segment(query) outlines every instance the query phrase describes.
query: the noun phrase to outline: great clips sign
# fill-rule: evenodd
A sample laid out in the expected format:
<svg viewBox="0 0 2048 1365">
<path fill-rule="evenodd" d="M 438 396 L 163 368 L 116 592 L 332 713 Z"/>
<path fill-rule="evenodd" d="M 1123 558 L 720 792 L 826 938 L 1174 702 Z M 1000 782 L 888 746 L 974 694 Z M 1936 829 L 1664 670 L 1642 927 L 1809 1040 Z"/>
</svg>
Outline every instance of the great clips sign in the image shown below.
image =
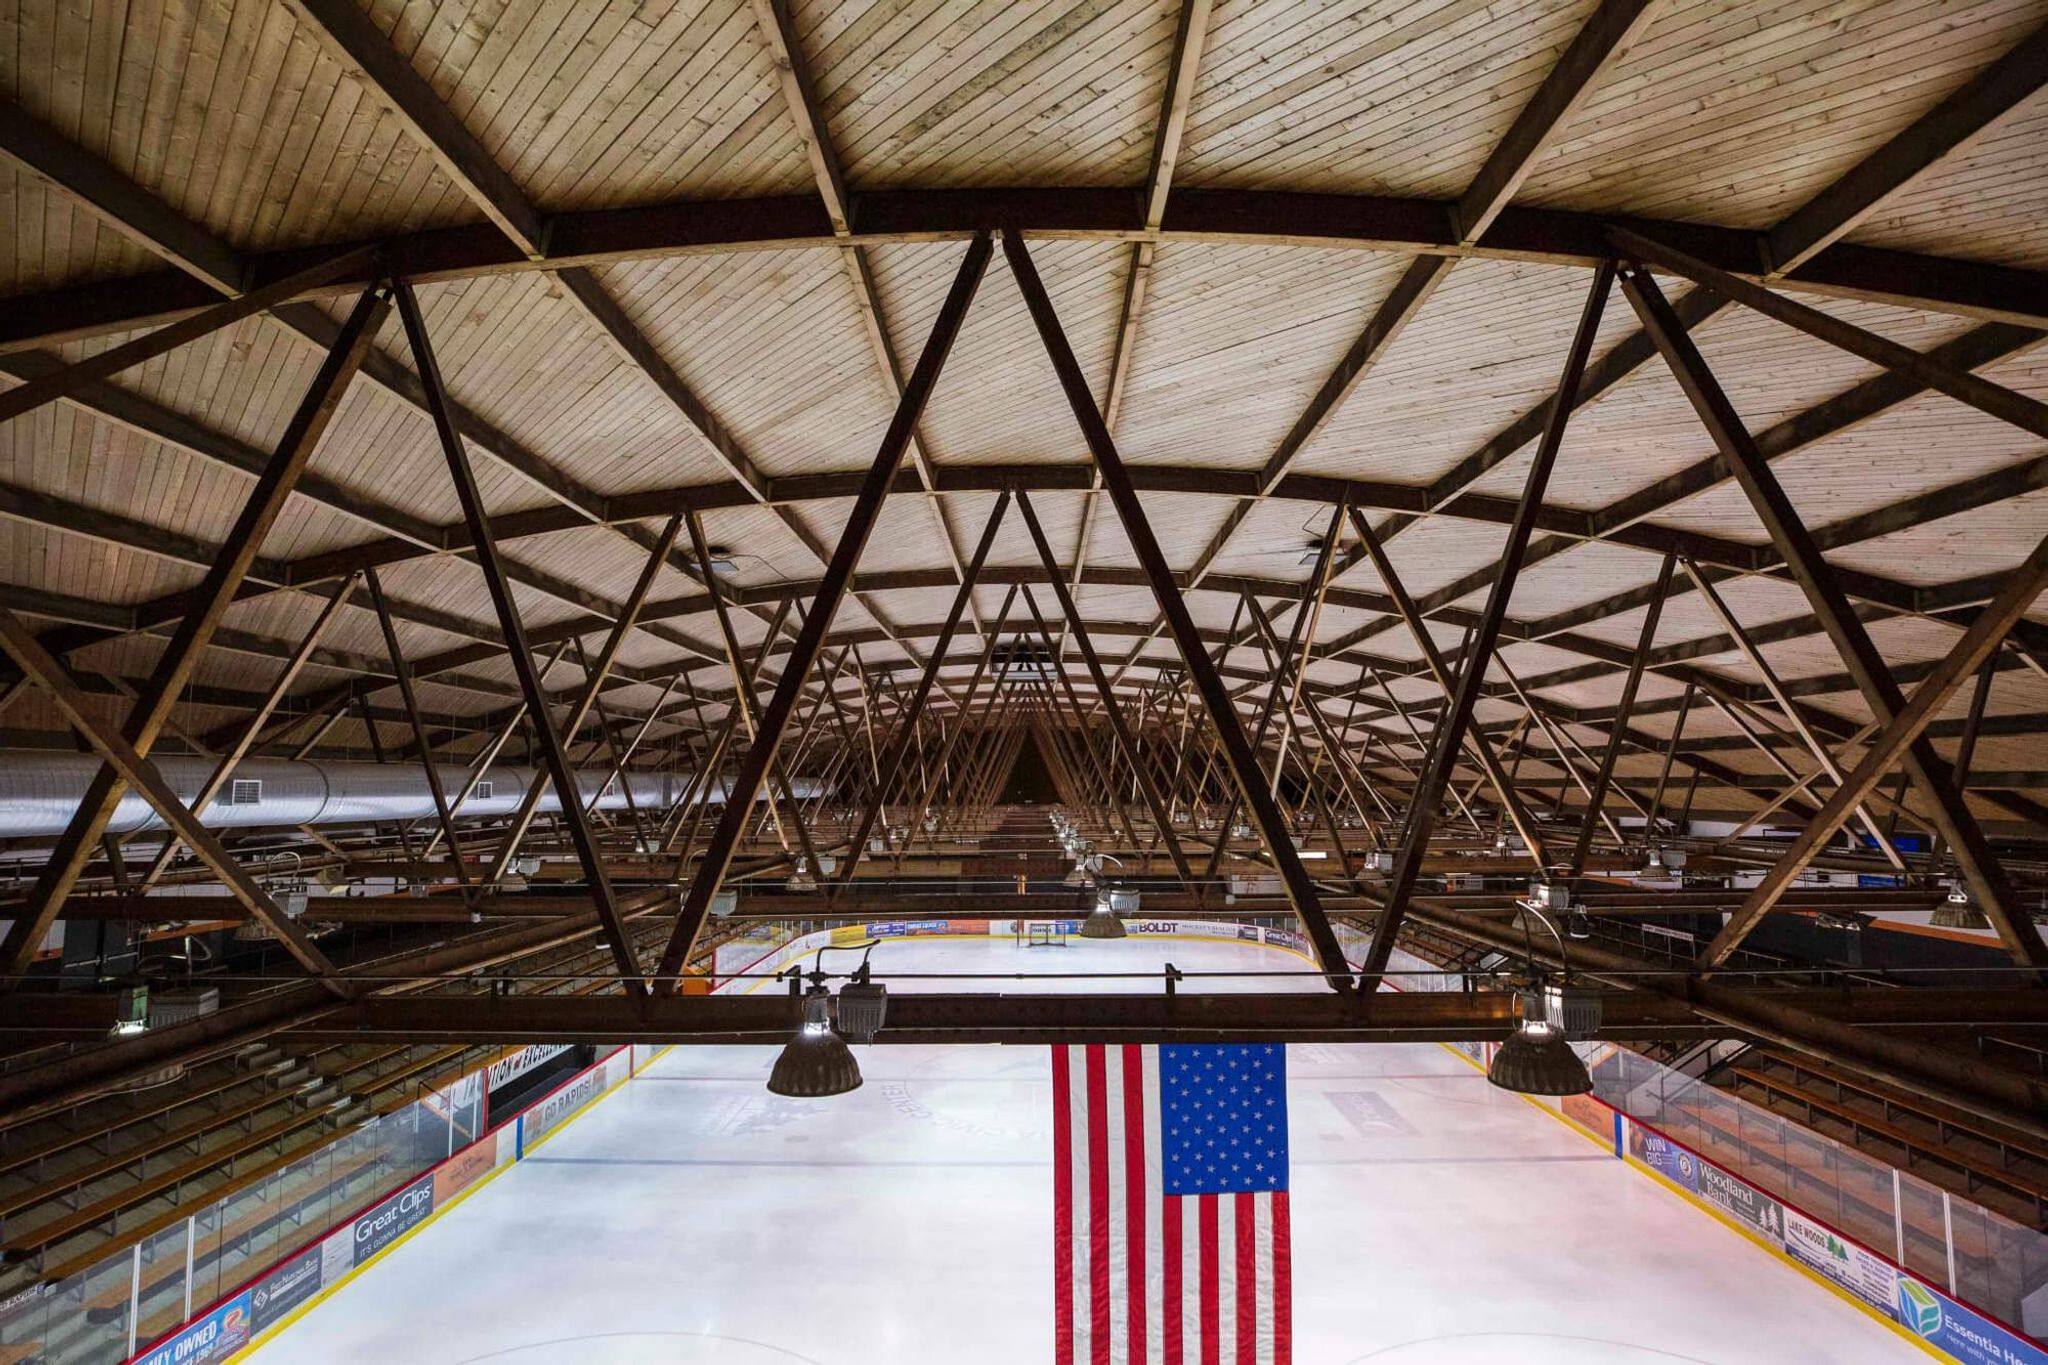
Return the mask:
<svg viewBox="0 0 2048 1365">
<path fill-rule="evenodd" d="M 356 1220 L 352 1230 L 353 1259 L 354 1265 L 361 1265 L 428 1217 L 433 1210 L 434 1178 L 428 1175 L 399 1191 Z"/>
</svg>

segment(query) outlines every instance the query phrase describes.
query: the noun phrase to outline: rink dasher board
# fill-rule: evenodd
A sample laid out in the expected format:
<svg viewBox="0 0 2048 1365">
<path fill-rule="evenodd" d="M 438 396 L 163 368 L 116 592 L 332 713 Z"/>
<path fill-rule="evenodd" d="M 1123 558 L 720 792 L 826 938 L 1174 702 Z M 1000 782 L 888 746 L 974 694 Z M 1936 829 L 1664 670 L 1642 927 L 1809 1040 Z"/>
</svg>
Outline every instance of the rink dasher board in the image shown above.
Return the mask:
<svg viewBox="0 0 2048 1365">
<path fill-rule="evenodd" d="M 1758 1188 L 1684 1144 L 1590 1096 L 1552 1097 L 1521 1095 L 1523 1099 L 1852 1306 L 1870 1316 L 1935 1359 L 1965 1365 L 2048 1365 L 2048 1352 L 2017 1329 L 1981 1313 L 1832 1226 Z M 1490 1044 L 1480 1045 L 1479 1057 L 1454 1044 L 1441 1045 L 1483 1073 L 1491 1059 Z M 1816 1251 L 1831 1241 L 1834 1251 Z"/>
<path fill-rule="evenodd" d="M 630 1044 L 621 1046 L 534 1100 L 511 1120 L 399 1187 L 360 1207 L 319 1238 L 302 1245 L 150 1347 L 129 1358 L 127 1365 L 208 1365 L 251 1358 L 288 1327 L 512 1165 L 525 1158 L 669 1050 Z M 284 1302 L 272 1287 L 289 1278 Z M 529 1118 L 537 1120 L 530 1140 L 527 1131 Z M 375 1226 L 369 1238 L 362 1235 L 365 1224 Z"/>
</svg>

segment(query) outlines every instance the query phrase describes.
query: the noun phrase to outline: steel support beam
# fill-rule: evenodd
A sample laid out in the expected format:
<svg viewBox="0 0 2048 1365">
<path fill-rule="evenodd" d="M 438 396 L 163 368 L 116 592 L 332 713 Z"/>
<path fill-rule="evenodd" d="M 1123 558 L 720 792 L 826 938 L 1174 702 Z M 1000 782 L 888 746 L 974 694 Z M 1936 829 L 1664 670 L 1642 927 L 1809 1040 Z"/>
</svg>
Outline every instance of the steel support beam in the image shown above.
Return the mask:
<svg viewBox="0 0 2048 1365">
<path fill-rule="evenodd" d="M 1421 867 L 1435 819 L 1435 810 L 1461 750 L 1507 610 L 1547 482 L 1563 440 L 1576 393 L 1604 313 L 1614 273 L 1605 264 L 1597 270 L 1564 364 L 1548 425 L 1533 458 L 1515 519 L 1510 528 L 1484 611 L 1473 632 L 1447 712 L 1440 716 L 1423 775 L 1413 794 L 1404 835 L 1388 878 L 1386 907 L 1379 918 L 1361 973 L 1361 988 L 1376 993 Z"/>
<path fill-rule="evenodd" d="M 1623 272 L 1623 289 L 1809 603 L 1844 662 L 1875 719 L 1890 726 L 1906 708 L 1900 689 L 1816 544 L 1695 345 L 1675 323 L 1661 291 L 1645 271 L 1632 266 Z M 1965 877 L 2016 959 L 2025 965 L 2048 969 L 2048 947 L 2019 903 L 2017 895 L 1942 761 L 1918 731 L 1898 750 L 1917 787 L 1929 798 L 1936 826 L 1953 847 Z M 2024 576 L 2010 580 L 2008 589 L 2025 584 Z M 2024 604 L 2011 617 L 2016 623 Z"/>
<path fill-rule="evenodd" d="M 409 284 L 397 288 L 399 310 L 434 424 L 470 533 L 476 563 L 483 574 L 542 753 L 543 764 L 560 797 L 561 813 L 584 871 L 614 964 L 631 995 L 643 995 L 640 965 L 582 805 L 574 772 L 547 712 L 547 697 L 498 550 L 482 495 L 465 451 L 420 308 Z"/>
<path fill-rule="evenodd" d="M 1314 885 L 1298 857 L 1280 811 L 1264 785 L 1259 766 L 1226 689 L 1210 660 L 1132 482 L 1020 235 L 1007 227 L 1002 235 L 1006 257 L 1114 507 L 1176 645 L 1210 714 L 1233 774 L 1286 887 L 1290 901 L 1332 986 L 1348 990 L 1349 969 Z"/>
<path fill-rule="evenodd" d="M 677 975 L 697 939 L 712 900 L 722 884 L 751 810 L 830 627 L 897 474 L 897 470 L 975 294 L 993 249 L 988 237 L 978 234 L 967 248 L 950 291 L 861 487 L 802 627 L 694 878 L 657 971 L 657 993 L 674 993 Z"/>
</svg>

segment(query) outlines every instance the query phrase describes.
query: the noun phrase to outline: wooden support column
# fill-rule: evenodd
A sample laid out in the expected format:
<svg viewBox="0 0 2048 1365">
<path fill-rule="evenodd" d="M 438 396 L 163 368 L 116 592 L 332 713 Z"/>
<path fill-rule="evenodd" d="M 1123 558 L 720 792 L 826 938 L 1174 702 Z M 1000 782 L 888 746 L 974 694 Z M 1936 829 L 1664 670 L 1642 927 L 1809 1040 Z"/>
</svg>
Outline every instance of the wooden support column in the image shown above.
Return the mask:
<svg viewBox="0 0 2048 1365">
<path fill-rule="evenodd" d="M 156 810 L 174 836 L 183 841 L 221 880 L 250 915 L 270 928 L 290 954 L 327 989 L 345 1000 L 352 996 L 348 986 L 334 975 L 335 968 L 298 924 L 282 911 L 175 793 L 154 767 L 125 737 L 93 720 L 92 707 L 63 666 L 43 649 L 23 621 L 0 605 L 0 648 L 50 697 L 79 736 Z"/>
<path fill-rule="evenodd" d="M 880 770 L 891 775 L 899 772 L 932 691 L 938 671 L 946 657 L 1011 501 L 1007 491 L 1000 494 L 973 552 L 941 631 L 899 721 Z M 878 816 L 883 794 L 878 788 L 874 801 L 866 804 L 861 821 L 853 833 L 838 879 L 840 889 L 852 880 Z"/>
<path fill-rule="evenodd" d="M 1132 765 L 1134 777 L 1152 815 L 1155 827 L 1165 838 L 1171 860 L 1184 885 L 1194 886 L 1194 875 L 1183 848 L 1173 828 L 1171 814 L 1144 762 L 1137 740 L 1114 697 L 1111 685 L 1069 588 L 1027 494 L 1018 493 L 1019 507 L 1057 600 L 1099 696 L 1113 734 Z"/>
<path fill-rule="evenodd" d="M 2029 557 L 2006 578 L 2006 586 L 1980 614 L 1916 690 L 1912 698 L 1872 741 L 1864 756 L 1821 810 L 1773 865 L 1701 956 L 1702 967 L 1720 967 L 1819 853 L 1866 795 L 1875 790 L 1887 771 L 1907 753 L 1955 690 L 1995 652 L 2006 634 L 2048 586 L 2048 537 L 2044 537 Z M 2003 922 L 1997 910 L 1979 902 L 2017 960 L 2036 967 L 2048 964 L 2032 921 L 2023 915 L 2016 925 Z"/>
<path fill-rule="evenodd" d="M 1424 773 L 1414 793 L 1404 837 L 1388 879 L 1386 905 L 1380 916 L 1360 975 L 1361 989 L 1370 994 L 1378 989 L 1424 858 L 1438 803 L 1460 752 L 1513 591 L 1584 370 L 1604 312 L 1613 277 L 1611 265 L 1598 267 L 1566 359 L 1549 422 L 1533 459 L 1485 607 L 1463 659 L 1458 684 L 1445 714 L 1440 717 Z"/>
<path fill-rule="evenodd" d="M 722 883 L 750 808 L 764 781 L 804 685 L 874 527 L 903 457 L 993 251 L 988 237 L 978 234 L 967 248 L 952 287 L 861 487 L 795 644 L 689 890 L 658 969 L 657 990 L 673 994 L 677 976 L 693 948 L 713 898 Z"/>
<path fill-rule="evenodd" d="M 254 562 L 268 533 L 291 496 L 365 356 L 388 307 L 387 300 L 366 289 L 356 303 L 337 340 L 294 413 L 205 580 L 191 596 L 189 608 L 153 670 L 148 688 L 135 702 L 117 737 L 138 755 L 146 758 Z M 99 769 L 69 826 L 54 847 L 23 908 L 0 946 L 0 991 L 5 991 L 26 971 L 64 903 L 94 854 L 128 781 L 110 761 Z"/>
<path fill-rule="evenodd" d="M 1262 781 L 1256 754 L 1251 749 L 1222 680 L 1213 666 L 1134 487 L 1021 237 L 1012 229 L 1004 229 L 1004 249 L 1015 278 L 1136 557 L 1177 646 L 1210 713 L 1235 778 L 1286 887 L 1288 897 L 1321 966 L 1335 989 L 1349 989 L 1349 969 L 1316 889 L 1297 855 L 1280 811 Z"/>
<path fill-rule="evenodd" d="M 644 995 L 638 958 L 608 877 L 601 852 L 584 813 L 573 769 L 547 710 L 547 698 L 478 487 L 460 436 L 419 306 L 409 284 L 396 287 L 399 308 L 416 367 L 471 538 L 473 558 L 484 577 L 541 752 L 543 764 L 558 794 L 563 822 L 567 825 L 614 965 L 631 996 Z"/>
<path fill-rule="evenodd" d="M 1646 614 L 1611 726 L 1610 736 L 1588 797 L 1588 805 L 1565 872 L 1568 879 L 1575 880 L 1582 875 L 1590 849 L 1593 831 L 1603 806 L 1623 744 L 1648 655 L 1652 647 L 1674 570 L 1675 556 L 1667 552 L 1661 563 L 1652 599 Z M 1645 834 L 1651 833 L 1646 823 Z"/>
<path fill-rule="evenodd" d="M 1906 708 L 1903 695 L 1821 551 L 1692 340 L 1677 323 L 1660 289 L 1644 270 L 1632 266 L 1623 272 L 1623 289 L 1716 446 L 1732 477 L 1741 487 L 1846 666 L 1874 717 L 1890 727 Z M 1917 731 L 1898 749 L 1907 771 L 1930 801 L 1936 826 L 1953 848 L 1965 878 L 2017 962 L 2048 969 L 2048 950 L 1945 766 L 1929 743 Z"/>
</svg>

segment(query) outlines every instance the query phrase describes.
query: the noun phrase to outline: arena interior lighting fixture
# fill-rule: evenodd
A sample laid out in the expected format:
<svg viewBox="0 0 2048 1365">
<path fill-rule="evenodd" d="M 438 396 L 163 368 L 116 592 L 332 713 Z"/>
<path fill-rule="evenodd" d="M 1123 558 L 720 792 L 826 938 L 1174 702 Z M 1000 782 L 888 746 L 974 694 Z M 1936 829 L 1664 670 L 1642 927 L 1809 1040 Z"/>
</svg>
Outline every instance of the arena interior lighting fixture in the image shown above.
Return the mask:
<svg viewBox="0 0 2048 1365">
<path fill-rule="evenodd" d="M 861 1072 L 846 1042 L 833 1029 L 831 1021 L 831 996 L 821 981 L 812 985 L 802 997 L 801 1020 L 796 1035 L 786 1044 L 774 1065 L 766 1087 L 774 1094 L 800 1098 L 821 1098 L 850 1092 L 862 1086 Z"/>
<path fill-rule="evenodd" d="M 1515 1032 L 1498 1048 L 1488 1070 L 1488 1081 L 1495 1086 L 1521 1094 L 1559 1096 L 1588 1093 L 1594 1088 L 1589 1071 L 1570 1043 L 1573 1035 L 1588 1035 L 1599 1027 L 1600 997 L 1565 986 L 1542 983 L 1520 994 L 1521 1017 Z"/>
<path fill-rule="evenodd" d="M 794 858 L 793 869 L 785 883 L 786 890 L 797 893 L 815 892 L 818 888 L 818 884 L 810 869 L 807 855 L 797 854 Z"/>
<path fill-rule="evenodd" d="M 145 1032 L 149 1026 L 149 988 L 143 984 L 124 985 L 116 995 L 116 1017 L 110 1031 L 111 1036 L 119 1037 L 131 1036 Z"/>
<path fill-rule="evenodd" d="M 1948 892 L 1944 903 L 1933 910 L 1930 919 L 1931 926 L 1951 929 L 1986 930 L 1991 928 L 1989 919 L 1977 905 L 1968 889 L 1959 880 L 1948 883 Z"/>
<path fill-rule="evenodd" d="M 1231 831 L 1232 837 L 1240 840 L 1252 838 L 1253 832 L 1252 826 L 1248 821 L 1241 819 L 1232 825 Z"/>
<path fill-rule="evenodd" d="M 1094 907 L 1083 922 L 1078 932 L 1080 937 L 1092 939 L 1119 939 L 1127 937 L 1127 932 L 1119 916 L 1120 912 L 1136 909 L 1137 898 L 1134 892 L 1105 889 L 1097 896 Z"/>
</svg>

